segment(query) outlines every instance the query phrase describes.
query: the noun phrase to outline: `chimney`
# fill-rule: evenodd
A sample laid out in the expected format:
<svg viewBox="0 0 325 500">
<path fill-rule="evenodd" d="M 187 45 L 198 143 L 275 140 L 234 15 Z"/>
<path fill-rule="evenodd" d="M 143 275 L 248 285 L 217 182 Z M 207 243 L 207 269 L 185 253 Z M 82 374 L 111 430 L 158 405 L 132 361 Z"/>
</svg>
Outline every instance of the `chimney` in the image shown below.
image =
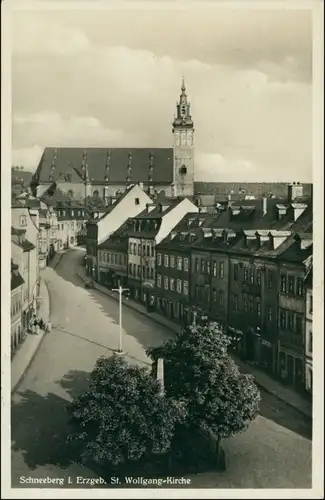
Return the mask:
<svg viewBox="0 0 325 500">
<path fill-rule="evenodd" d="M 160 386 L 160 394 L 163 395 L 164 393 L 164 360 L 163 358 L 159 358 L 157 364 L 157 381 L 159 382 Z"/>
<path fill-rule="evenodd" d="M 144 186 L 143 182 L 139 182 L 139 186 L 141 190 L 142 189 L 143 191 Z"/>
<path fill-rule="evenodd" d="M 301 182 L 294 182 L 288 185 L 288 201 L 290 202 L 294 201 L 297 197 L 302 197 L 303 195 L 303 186 L 299 183 Z"/>
<path fill-rule="evenodd" d="M 266 215 L 267 213 L 267 199 L 264 195 L 263 200 L 263 215 Z"/>
</svg>

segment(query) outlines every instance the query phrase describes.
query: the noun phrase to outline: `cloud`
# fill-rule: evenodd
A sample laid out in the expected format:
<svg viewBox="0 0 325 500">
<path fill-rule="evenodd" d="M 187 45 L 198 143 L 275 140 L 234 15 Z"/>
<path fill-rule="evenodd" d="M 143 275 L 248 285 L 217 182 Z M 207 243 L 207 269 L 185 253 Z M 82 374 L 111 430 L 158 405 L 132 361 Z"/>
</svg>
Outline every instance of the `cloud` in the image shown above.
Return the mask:
<svg viewBox="0 0 325 500">
<path fill-rule="evenodd" d="M 37 143 L 41 148 L 51 145 L 71 146 L 172 147 L 172 121 L 180 91 L 181 76 L 185 76 L 196 132 L 197 178 L 214 177 L 230 180 L 244 172 L 255 180 L 289 180 L 298 176 L 302 180 L 311 178 L 312 88 L 308 71 L 311 52 L 309 16 L 292 11 L 273 14 L 244 13 L 241 17 L 222 14 L 217 20 L 202 9 L 192 19 L 186 10 L 181 17 L 172 16 L 168 12 L 151 13 L 147 11 L 96 13 L 87 10 L 87 17 L 78 11 L 24 14 L 28 17 L 15 16 L 14 29 L 15 48 L 12 65 L 13 150 L 17 152 L 31 149 Z M 27 153 L 26 161 L 33 156 Z M 193 36 L 202 29 L 199 36 Z"/>
</svg>

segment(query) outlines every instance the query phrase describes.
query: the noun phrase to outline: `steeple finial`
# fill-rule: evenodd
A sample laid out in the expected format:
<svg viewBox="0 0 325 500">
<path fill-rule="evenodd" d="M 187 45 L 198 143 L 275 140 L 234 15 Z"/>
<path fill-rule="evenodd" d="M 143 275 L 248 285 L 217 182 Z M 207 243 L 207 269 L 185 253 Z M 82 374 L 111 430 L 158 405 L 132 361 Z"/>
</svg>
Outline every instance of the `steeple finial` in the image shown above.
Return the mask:
<svg viewBox="0 0 325 500">
<path fill-rule="evenodd" d="M 186 89 L 185 84 L 185 79 L 183 75 L 182 80 L 182 84 L 181 89 L 182 93 L 185 93 Z"/>
</svg>

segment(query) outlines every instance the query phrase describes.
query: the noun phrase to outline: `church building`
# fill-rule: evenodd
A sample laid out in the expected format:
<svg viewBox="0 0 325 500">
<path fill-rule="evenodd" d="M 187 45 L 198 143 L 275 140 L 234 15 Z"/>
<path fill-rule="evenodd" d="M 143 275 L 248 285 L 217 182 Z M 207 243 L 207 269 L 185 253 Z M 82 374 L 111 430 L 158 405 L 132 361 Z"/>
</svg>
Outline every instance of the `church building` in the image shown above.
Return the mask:
<svg viewBox="0 0 325 500">
<path fill-rule="evenodd" d="M 164 190 L 166 197 L 190 196 L 194 195 L 194 126 L 190 111 L 190 104 L 187 97 L 184 78 L 173 124 L 173 144 L 168 148 L 98 148 L 94 147 L 84 148 L 65 147 L 61 148 L 47 147 L 44 151 L 41 159 L 33 178 L 31 185 L 36 196 L 41 196 L 53 183 L 64 193 L 77 200 L 83 200 L 89 197 L 100 197 L 108 203 L 111 198 L 125 191 L 130 185 L 138 184 L 150 195 L 154 195 Z"/>
</svg>

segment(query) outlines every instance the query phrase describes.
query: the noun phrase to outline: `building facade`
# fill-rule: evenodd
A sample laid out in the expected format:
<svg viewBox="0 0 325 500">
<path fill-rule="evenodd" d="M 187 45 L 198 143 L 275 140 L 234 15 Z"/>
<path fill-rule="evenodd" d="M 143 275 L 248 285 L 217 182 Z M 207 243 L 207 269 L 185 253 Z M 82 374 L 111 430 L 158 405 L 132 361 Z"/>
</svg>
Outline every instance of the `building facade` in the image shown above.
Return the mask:
<svg viewBox="0 0 325 500">
<path fill-rule="evenodd" d="M 11 258 L 11 356 L 13 356 L 19 346 L 22 342 L 24 338 L 24 330 L 22 322 L 23 304 L 23 289 L 24 281 L 19 271 L 19 267 Z"/>
<path fill-rule="evenodd" d="M 305 303 L 306 307 L 305 318 L 306 316 L 305 335 L 305 388 L 308 393 L 312 394 L 313 388 L 313 271 L 312 262 L 307 269 L 305 283 L 305 295 L 306 299 Z"/>
<path fill-rule="evenodd" d="M 125 224 L 120 228 L 104 242 L 99 245 L 98 250 L 98 256 L 99 274 L 98 279 L 101 284 L 110 288 L 115 288 L 120 285 L 124 287 L 127 285 L 128 269 L 128 248 L 127 225 Z"/>
<path fill-rule="evenodd" d="M 191 201 L 186 198 L 182 198 L 174 200 L 162 197 L 155 202 L 147 205 L 146 209 L 131 221 L 132 229 L 129 233 L 129 245 L 128 278 L 132 292 L 133 298 L 139 299 L 149 307 L 152 308 L 156 307 L 156 295 L 155 291 L 156 281 L 155 275 L 156 259 L 156 245 L 160 244 L 174 229 L 188 212 L 198 213 L 198 208 Z"/>
</svg>

